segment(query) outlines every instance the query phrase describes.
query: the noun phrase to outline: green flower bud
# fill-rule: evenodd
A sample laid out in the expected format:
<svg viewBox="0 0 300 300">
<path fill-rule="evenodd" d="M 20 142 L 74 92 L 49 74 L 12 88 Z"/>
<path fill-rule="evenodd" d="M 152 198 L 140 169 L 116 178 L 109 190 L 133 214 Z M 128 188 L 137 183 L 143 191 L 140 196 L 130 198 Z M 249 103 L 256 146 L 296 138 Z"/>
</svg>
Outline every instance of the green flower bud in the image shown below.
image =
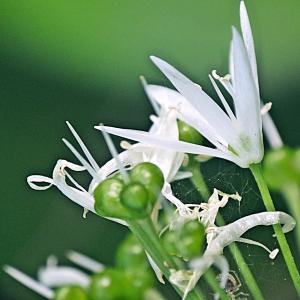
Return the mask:
<svg viewBox="0 0 300 300">
<path fill-rule="evenodd" d="M 178 244 L 178 248 L 180 253 L 184 259 L 192 259 L 201 254 L 204 246 L 205 240 L 205 229 L 202 223 L 197 220 L 193 220 L 184 224 L 179 233 L 179 239 L 180 243 L 176 243 Z"/>
<path fill-rule="evenodd" d="M 150 267 L 145 253 L 143 248 L 133 234 L 129 234 L 122 243 L 119 247 L 116 254 L 116 266 L 125 271 L 128 279 L 136 292 L 142 294 L 150 287 L 154 286 L 154 278 L 153 273 Z M 142 299 L 141 295 L 136 299 Z"/>
<path fill-rule="evenodd" d="M 122 218 L 127 218 L 130 216 L 126 208 L 122 204 L 120 200 L 120 196 L 124 185 L 122 181 L 118 179 L 111 178 L 103 181 L 95 188 L 94 194 L 95 202 L 94 207 L 97 213 L 102 216 L 109 217 Z"/>
<path fill-rule="evenodd" d="M 88 291 L 88 295 L 90 300 L 138 300 L 142 299 L 142 295 L 144 292 L 144 288 L 139 287 L 135 284 L 130 276 L 124 272 L 120 270 L 108 268 L 92 276 L 90 285 Z"/>
<path fill-rule="evenodd" d="M 174 231 L 166 231 L 162 236 L 162 242 L 165 249 L 170 255 L 175 256 L 181 257 L 180 253 L 178 249 L 177 245 L 179 242 L 178 236 L 178 232 Z"/>
<path fill-rule="evenodd" d="M 151 203 L 155 203 L 164 183 L 164 177 L 160 169 L 154 164 L 148 162 L 144 162 L 139 164 L 132 169 L 130 175 L 132 181 L 141 183 L 148 190 Z"/>
<path fill-rule="evenodd" d="M 265 157 L 263 165 L 264 167 L 264 175 L 268 185 L 272 189 L 276 190 L 280 190 L 283 186 L 292 182 L 299 182 L 299 176 L 297 173 L 294 160 L 298 160 L 297 156 L 293 154 L 293 152 L 290 148 L 286 147 L 281 147 L 281 148 L 268 151 Z"/>
<path fill-rule="evenodd" d="M 134 235 L 130 234 L 129 234 L 121 244 L 118 249 L 116 253 L 116 266 L 122 269 L 129 269 L 133 268 L 136 269 L 138 268 L 143 270 L 149 268 L 149 265 L 143 248 L 139 242 L 135 237 Z"/>
<path fill-rule="evenodd" d="M 131 213 L 132 217 L 141 218 L 148 216 L 151 212 L 152 207 L 151 206 L 149 194 L 146 188 L 141 184 L 137 182 L 133 182 L 128 184 L 127 184 L 122 191 L 120 196 L 121 202 L 128 210 Z"/>
<path fill-rule="evenodd" d="M 179 140 L 182 141 L 195 144 L 202 144 L 203 140 L 203 138 L 201 134 L 194 128 L 183 121 L 179 120 L 177 122 L 179 133 Z"/>
<path fill-rule="evenodd" d="M 54 300 L 88 300 L 87 294 L 83 288 L 76 286 L 64 286 L 66 287 L 62 287 L 57 290 L 54 297 Z"/>
</svg>

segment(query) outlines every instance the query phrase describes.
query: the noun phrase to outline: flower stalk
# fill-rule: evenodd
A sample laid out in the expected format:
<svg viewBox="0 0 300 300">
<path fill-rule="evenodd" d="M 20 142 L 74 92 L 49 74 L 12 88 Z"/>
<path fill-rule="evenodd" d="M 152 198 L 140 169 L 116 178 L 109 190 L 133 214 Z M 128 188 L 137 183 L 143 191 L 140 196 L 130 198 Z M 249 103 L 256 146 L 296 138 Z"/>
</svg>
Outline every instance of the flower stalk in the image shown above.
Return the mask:
<svg viewBox="0 0 300 300">
<path fill-rule="evenodd" d="M 177 265 L 169 254 L 164 250 L 150 218 L 135 220 L 133 219 L 127 220 L 129 227 L 132 232 L 138 239 L 146 251 L 151 257 L 166 278 L 169 278 L 171 274 L 170 268 L 174 269 L 178 269 Z M 188 300 L 204 300 L 205 298 L 199 290 L 195 289 L 190 292 L 186 298 Z M 183 294 L 177 286 L 173 285 L 173 286 L 177 293 L 181 296 Z"/>
<path fill-rule="evenodd" d="M 298 271 L 292 254 L 290 248 L 288 244 L 285 236 L 280 225 L 276 224 L 273 226 L 279 245 L 291 277 L 298 295 L 300 298 L 300 276 Z M 254 164 L 250 165 L 250 169 L 255 179 L 259 189 L 265 206 L 267 211 L 271 212 L 275 211 L 275 207 L 268 188 L 263 177 L 262 173 L 261 164 Z"/>
</svg>

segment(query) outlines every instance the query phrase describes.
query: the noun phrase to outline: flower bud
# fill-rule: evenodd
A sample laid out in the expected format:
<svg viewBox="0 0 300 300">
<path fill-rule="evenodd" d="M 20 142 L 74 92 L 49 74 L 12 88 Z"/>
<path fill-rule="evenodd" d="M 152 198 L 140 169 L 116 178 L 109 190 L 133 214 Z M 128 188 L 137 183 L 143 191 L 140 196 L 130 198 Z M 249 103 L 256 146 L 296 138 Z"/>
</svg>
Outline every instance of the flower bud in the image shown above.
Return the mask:
<svg viewBox="0 0 300 300">
<path fill-rule="evenodd" d="M 201 134 L 194 128 L 183 121 L 179 120 L 177 122 L 179 133 L 179 140 L 185 142 L 191 143 L 194 144 L 202 144 L 203 140 L 203 138 Z"/>
<path fill-rule="evenodd" d="M 109 217 L 122 218 L 122 219 L 126 218 L 130 216 L 126 208 L 121 204 L 120 197 L 124 184 L 120 179 L 111 178 L 103 181 L 97 186 L 94 192 L 95 203 L 94 206 L 97 213 L 102 216 Z"/>
<path fill-rule="evenodd" d="M 88 289 L 88 295 L 90 300 L 115 300 L 119 299 L 126 300 L 141 300 L 144 292 L 144 288 L 138 288 L 131 279 L 124 271 L 111 268 L 108 268 L 92 276 L 90 285 Z"/>
<path fill-rule="evenodd" d="M 269 150 L 265 156 L 264 163 L 263 162 L 264 170 L 264 175 L 267 182 L 270 188 L 276 190 L 280 190 L 283 186 L 292 182 L 299 182 L 299 176 L 294 165 L 293 159 L 297 160 L 297 156 L 293 157 L 293 152 L 290 148 L 286 147 L 281 147 L 281 148 Z"/>
<path fill-rule="evenodd" d="M 133 218 L 142 218 L 148 216 L 151 212 L 152 206 L 150 202 L 150 197 L 148 192 L 146 188 L 141 184 L 137 182 L 132 182 L 126 185 L 125 185 L 122 191 L 120 197 L 122 205 L 127 208 Z"/>
<path fill-rule="evenodd" d="M 164 183 L 164 177 L 160 169 L 156 165 L 149 162 L 144 162 L 137 165 L 132 169 L 130 173 L 130 177 L 133 182 L 138 182 L 142 184 L 147 189 L 149 194 L 149 198 L 152 203 L 155 203 Z"/>
<path fill-rule="evenodd" d="M 181 229 L 179 235 L 179 239 L 180 243 L 178 243 L 178 248 L 181 255 L 184 259 L 191 259 L 196 257 L 200 255 L 203 249 L 205 241 L 205 229 L 203 224 L 197 220 L 192 220 L 190 221 L 185 223 Z"/>
<path fill-rule="evenodd" d="M 57 290 L 54 297 L 54 300 L 88 300 L 87 294 L 83 288 L 76 286 L 64 286 L 66 287 L 62 287 Z"/>
</svg>

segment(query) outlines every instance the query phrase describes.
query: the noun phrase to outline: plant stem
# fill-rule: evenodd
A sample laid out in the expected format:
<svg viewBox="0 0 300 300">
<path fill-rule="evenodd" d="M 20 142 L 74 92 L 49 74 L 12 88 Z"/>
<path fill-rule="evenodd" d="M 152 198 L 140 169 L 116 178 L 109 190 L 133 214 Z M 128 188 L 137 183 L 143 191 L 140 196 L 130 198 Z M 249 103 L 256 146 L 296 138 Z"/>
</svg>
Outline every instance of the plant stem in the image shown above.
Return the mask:
<svg viewBox="0 0 300 300">
<path fill-rule="evenodd" d="M 298 250 L 300 253 L 300 189 L 297 183 L 291 183 L 291 184 L 284 186 L 281 190 L 281 192 L 285 199 L 291 213 L 296 220 L 296 225 L 295 229 L 296 239 Z"/>
<path fill-rule="evenodd" d="M 246 284 L 247 284 L 248 288 L 251 293 L 254 300 L 264 300 L 264 297 L 252 273 L 243 257 L 241 252 L 235 243 L 229 245 L 229 250 L 235 261 L 243 277 Z M 188 168 L 193 174 L 191 180 L 194 185 L 198 191 L 204 199 L 208 199 L 210 194 L 209 195 L 209 190 L 205 182 L 198 163 L 194 159 L 190 164 Z M 225 222 L 221 215 L 217 215 L 217 226 L 221 226 L 225 225 Z"/>
<path fill-rule="evenodd" d="M 273 226 L 279 245 L 291 277 L 299 297 L 300 297 L 300 276 L 298 271 L 291 251 L 281 227 L 278 223 Z M 271 212 L 275 211 L 275 207 L 267 186 L 263 177 L 262 173 L 261 164 L 251 164 L 250 169 L 255 179 L 259 189 L 265 206 L 267 210 Z"/>
<path fill-rule="evenodd" d="M 150 218 L 146 219 L 134 220 L 133 219 L 127 220 L 130 229 L 140 242 L 145 250 L 150 256 L 166 278 L 169 279 L 171 274 L 170 269 L 179 270 L 176 264 L 172 258 L 165 250 L 162 245 L 158 235 L 156 231 Z M 198 289 L 194 289 L 187 295 L 186 300 L 204 300 L 205 298 L 202 294 Z M 173 286 L 177 293 L 181 296 L 183 294 L 177 286 L 173 285 Z"/>
</svg>

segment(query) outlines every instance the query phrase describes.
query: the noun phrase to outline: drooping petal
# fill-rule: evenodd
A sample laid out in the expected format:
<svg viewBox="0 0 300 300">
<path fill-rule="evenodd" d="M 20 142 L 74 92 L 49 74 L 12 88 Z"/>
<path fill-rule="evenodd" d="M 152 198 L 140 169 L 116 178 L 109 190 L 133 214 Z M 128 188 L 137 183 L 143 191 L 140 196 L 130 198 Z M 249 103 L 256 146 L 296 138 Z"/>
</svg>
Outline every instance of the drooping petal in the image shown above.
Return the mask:
<svg viewBox="0 0 300 300">
<path fill-rule="evenodd" d="M 53 171 L 53 181 L 57 188 L 66 196 L 70 199 L 84 208 L 95 213 L 94 206 L 94 199 L 91 194 L 90 194 L 82 188 L 82 189 L 75 188 L 71 186 L 66 183 L 66 176 L 65 168 L 68 168 L 74 171 L 82 171 L 86 169 L 81 166 L 71 163 L 65 160 L 58 160 L 56 165 Z"/>
<path fill-rule="evenodd" d="M 53 179 L 45 176 L 39 175 L 31 175 L 27 177 L 27 182 L 29 186 L 33 189 L 38 190 L 45 190 L 49 188 L 54 184 Z M 38 185 L 35 183 L 46 183 L 46 185 Z"/>
<path fill-rule="evenodd" d="M 195 128 L 208 139 L 212 135 L 207 133 L 214 133 L 214 135 L 219 141 L 223 145 L 227 146 L 232 138 L 232 131 L 231 124 L 230 120 L 223 110 L 201 89 L 201 87 L 190 80 L 185 76 L 169 64 L 157 57 L 151 56 L 152 60 L 156 65 L 172 83 L 177 89 L 191 104 L 198 112 L 202 117 L 199 121 L 198 126 Z M 203 126 L 205 122 L 208 125 L 203 132 Z M 210 141 L 213 143 L 215 141 Z"/>
</svg>

